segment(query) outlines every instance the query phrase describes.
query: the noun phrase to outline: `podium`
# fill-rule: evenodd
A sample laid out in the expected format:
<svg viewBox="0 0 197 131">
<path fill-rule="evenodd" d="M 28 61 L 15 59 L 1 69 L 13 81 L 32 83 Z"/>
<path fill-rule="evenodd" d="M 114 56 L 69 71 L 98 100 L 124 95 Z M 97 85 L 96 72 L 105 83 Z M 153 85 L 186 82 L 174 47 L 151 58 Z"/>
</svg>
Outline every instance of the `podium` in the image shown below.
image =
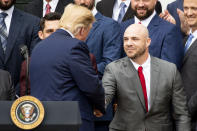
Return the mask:
<svg viewBox="0 0 197 131">
<path fill-rule="evenodd" d="M 44 119 L 42 122 L 38 127 L 30 131 L 78 131 L 81 124 L 82 123 L 81 120 L 78 103 L 77 101 L 42 101 L 43 107 L 44 105 L 45 113 Z M 11 119 L 10 115 L 10 111 L 13 101 L 0 101 L 0 130 L 5 131 L 22 131 L 22 129 L 21 129 L 14 125 L 14 124 Z"/>
</svg>

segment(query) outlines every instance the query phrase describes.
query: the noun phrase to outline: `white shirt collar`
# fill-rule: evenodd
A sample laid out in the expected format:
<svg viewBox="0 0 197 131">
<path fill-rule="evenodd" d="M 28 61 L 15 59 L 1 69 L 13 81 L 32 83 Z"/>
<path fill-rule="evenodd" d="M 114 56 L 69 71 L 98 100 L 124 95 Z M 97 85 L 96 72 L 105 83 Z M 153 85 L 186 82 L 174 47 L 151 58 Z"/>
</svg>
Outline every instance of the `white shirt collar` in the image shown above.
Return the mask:
<svg viewBox="0 0 197 131">
<path fill-rule="evenodd" d="M 152 19 L 156 14 L 156 13 L 155 9 L 154 11 L 151 16 L 150 16 L 146 19 L 141 21 L 135 16 L 134 15 L 135 24 L 137 24 L 137 23 L 141 22 L 141 24 L 147 27 L 148 27 L 149 24 Z"/>
<path fill-rule="evenodd" d="M 15 7 L 14 8 L 14 4 L 12 7 L 7 10 L 5 10 L 5 11 L 0 9 L 0 13 L 4 12 L 8 14 L 5 18 L 5 22 L 7 29 L 8 35 L 9 33 L 10 25 L 12 17 L 13 12 Z"/>
<path fill-rule="evenodd" d="M 144 70 L 145 69 L 149 67 L 150 67 L 150 59 L 151 61 L 150 55 L 148 55 L 148 59 L 141 65 L 138 64 L 131 59 L 130 59 L 136 70 L 138 70 L 139 66 L 142 66 Z"/>
<path fill-rule="evenodd" d="M 92 11 L 93 16 L 95 16 L 98 12 L 95 7 L 94 7 Z"/>
<path fill-rule="evenodd" d="M 69 32 L 69 36 L 70 34 L 72 38 L 75 38 L 75 36 L 68 30 L 62 27 L 62 28 L 59 29 L 65 30 L 68 34 Z"/>
<path fill-rule="evenodd" d="M 8 16 L 12 16 L 12 15 L 14 8 L 14 4 L 12 7 L 7 10 L 5 10 L 5 11 L 0 9 L 0 13 L 4 12 L 8 14 Z"/>
<path fill-rule="evenodd" d="M 51 7 L 51 12 L 55 12 L 56 7 L 59 1 L 60 0 L 51 0 L 49 3 L 49 4 Z M 46 6 L 48 2 L 45 1 L 47 0 L 43 0 L 43 18 L 46 13 Z"/>
</svg>

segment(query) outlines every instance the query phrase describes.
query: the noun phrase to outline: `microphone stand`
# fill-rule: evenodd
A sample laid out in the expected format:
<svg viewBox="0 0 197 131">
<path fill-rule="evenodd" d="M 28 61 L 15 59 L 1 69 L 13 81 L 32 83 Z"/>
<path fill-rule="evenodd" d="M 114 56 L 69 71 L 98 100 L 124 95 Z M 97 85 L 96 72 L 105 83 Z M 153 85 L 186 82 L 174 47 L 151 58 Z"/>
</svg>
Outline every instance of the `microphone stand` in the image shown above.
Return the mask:
<svg viewBox="0 0 197 131">
<path fill-rule="evenodd" d="M 28 49 L 25 54 L 26 60 L 26 95 L 28 95 L 29 91 L 29 87 L 28 89 L 29 85 L 29 58 Z"/>
</svg>

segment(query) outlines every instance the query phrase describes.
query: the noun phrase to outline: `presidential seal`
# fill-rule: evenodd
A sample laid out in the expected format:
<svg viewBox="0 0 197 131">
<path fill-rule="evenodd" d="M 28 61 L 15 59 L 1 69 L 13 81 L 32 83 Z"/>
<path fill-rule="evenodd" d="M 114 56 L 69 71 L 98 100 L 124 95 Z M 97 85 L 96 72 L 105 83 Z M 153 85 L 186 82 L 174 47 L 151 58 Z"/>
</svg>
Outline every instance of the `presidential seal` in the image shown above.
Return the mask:
<svg viewBox="0 0 197 131">
<path fill-rule="evenodd" d="M 43 120 L 44 116 L 44 108 L 41 102 L 36 98 L 32 96 L 24 96 L 19 98 L 12 104 L 11 111 L 11 118 L 14 124 L 18 127 L 22 129 L 28 130 L 31 129 L 35 128 L 39 125 L 40 125 Z"/>
</svg>

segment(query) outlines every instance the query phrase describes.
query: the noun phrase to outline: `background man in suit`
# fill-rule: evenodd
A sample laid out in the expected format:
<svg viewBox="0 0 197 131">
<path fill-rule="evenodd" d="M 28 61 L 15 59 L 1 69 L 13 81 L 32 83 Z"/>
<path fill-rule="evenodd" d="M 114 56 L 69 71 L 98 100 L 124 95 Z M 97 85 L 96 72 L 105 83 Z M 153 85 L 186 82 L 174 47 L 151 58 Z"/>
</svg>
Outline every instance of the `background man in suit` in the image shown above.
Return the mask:
<svg viewBox="0 0 197 131">
<path fill-rule="evenodd" d="M 110 131 L 131 131 L 129 130 L 138 131 L 173 131 L 174 128 L 178 131 L 190 131 L 190 119 L 187 108 L 186 102 L 186 98 L 181 79 L 181 77 L 175 65 L 166 61 L 150 56 L 148 50 L 151 40 L 148 35 L 148 31 L 147 28 L 140 24 L 133 24 L 127 28 L 124 34 L 124 49 L 127 55 L 127 56 L 119 60 L 115 61 L 111 63 L 106 67 L 102 82 L 105 90 L 105 97 L 106 105 L 110 102 L 115 95 L 116 94 L 118 105 L 117 110 L 113 119 L 110 125 Z M 173 128 L 173 123 L 175 123 L 175 127 Z"/>
<path fill-rule="evenodd" d="M 94 6 L 95 0 L 75 0 L 76 5 L 81 5 L 86 7 L 91 10 L 96 19 L 96 20 L 93 24 L 93 26 L 86 40 L 86 42 L 91 53 L 96 57 L 96 61 L 98 69 L 98 74 L 100 78 L 101 79 L 102 79 L 103 73 L 106 65 L 115 60 L 119 59 L 121 55 L 121 41 L 119 36 L 120 34 L 120 27 L 118 23 L 112 19 L 104 16 L 99 12 L 98 12 Z M 95 117 L 96 125 L 96 131 L 108 131 L 108 126 L 113 117 L 113 111 L 112 104 L 111 104 L 106 111 L 106 113 L 103 117 L 99 118 Z"/>
<path fill-rule="evenodd" d="M 120 23 L 132 18 L 133 18 L 134 14 L 134 13 L 131 8 L 131 4 L 130 1 L 132 0 L 103 0 L 99 2 L 98 2 L 96 6 L 97 10 L 103 14 L 105 16 L 112 18 Z M 158 14 L 160 14 L 162 11 L 162 7 L 160 2 L 158 0 L 155 8 L 155 9 Z"/>
<path fill-rule="evenodd" d="M 192 131 L 196 131 L 197 129 L 197 100 L 196 102 L 197 96 L 197 81 L 196 83 L 197 77 L 197 58 L 196 60 L 197 52 L 197 9 L 197 1 L 195 0 L 184 0 L 184 4 L 183 6 L 185 19 L 190 28 L 190 33 L 185 44 L 185 53 L 183 61 L 182 69 L 181 70 L 181 74 L 183 81 L 184 86 L 186 91 L 187 97 L 189 102 L 188 105 L 192 115 Z"/>
<path fill-rule="evenodd" d="M 151 44 L 149 50 L 150 54 L 154 56 L 173 63 L 176 64 L 179 69 L 180 69 L 182 63 L 183 53 L 183 48 L 181 32 L 175 25 L 168 22 L 158 16 L 155 11 L 155 7 L 157 0 L 145 0 L 147 1 L 141 0 L 131 0 L 132 5 L 131 5 L 135 15 L 133 19 L 127 21 L 122 23 L 121 25 L 122 27 L 121 36 L 123 36 L 123 34 L 126 28 L 131 24 L 136 23 L 140 23 L 147 27 L 149 31 L 151 40 Z"/>
<path fill-rule="evenodd" d="M 9 73 L 10 72 L 5 71 L 0 69 L 0 100 L 14 100 L 15 96 L 15 92 L 14 88 L 12 84 L 11 77 Z"/>
<path fill-rule="evenodd" d="M 39 38 L 42 40 L 48 37 L 49 36 L 58 29 L 59 29 L 59 21 L 61 17 L 62 16 L 58 13 L 54 12 L 50 13 L 48 13 L 48 14 L 41 18 L 40 23 L 40 31 L 38 33 Z M 26 85 L 27 87 L 26 82 L 27 82 L 26 80 L 27 76 L 26 72 L 27 67 L 26 62 L 27 62 L 26 60 L 24 61 L 23 62 L 21 66 L 20 81 L 20 96 L 29 95 L 30 95 L 30 82 L 28 82 L 28 85 L 29 89 L 27 94 Z"/>
<path fill-rule="evenodd" d="M 25 8 L 25 11 L 41 18 L 45 16 L 45 14 L 49 13 L 50 12 L 57 12 L 61 14 L 65 11 L 64 10 L 65 6 L 69 4 L 69 3 L 73 3 L 73 0 L 34 0 L 28 4 Z"/>
<path fill-rule="evenodd" d="M 100 13 L 104 15 L 105 16 L 112 18 L 120 23 L 121 22 L 127 20 L 134 17 L 132 16 L 134 15 L 131 9 L 131 3 L 130 5 L 131 0 L 103 0 L 99 2 L 98 2 L 96 6 L 96 7 Z"/>
<path fill-rule="evenodd" d="M 23 44 L 27 45 L 28 48 L 30 53 L 33 48 L 38 42 L 40 39 L 38 38 L 39 24 L 39 18 L 36 17 L 29 14 L 25 13 L 14 7 L 15 0 L 0 0 L 0 12 L 1 16 L 0 20 L 1 26 L 2 27 L 0 33 L 1 42 L 0 51 L 0 68 L 6 70 L 11 74 L 12 80 L 13 83 L 16 89 L 17 94 L 19 94 L 19 79 L 22 61 L 24 60 L 20 53 L 20 45 Z"/>
<path fill-rule="evenodd" d="M 70 4 L 65 8 L 65 12 L 60 20 L 60 29 L 59 29 L 48 37 L 40 42 L 33 51 L 30 64 L 30 75 L 31 95 L 36 97 L 41 100 L 58 100 L 63 101 L 65 100 L 78 101 L 80 109 L 82 120 L 82 124 L 79 131 L 94 131 L 93 114 L 93 107 L 103 112 L 104 112 L 104 91 L 99 80 L 98 76 L 92 66 L 89 55 L 88 47 L 84 42 L 88 34 L 94 20 L 92 13 L 87 8 L 72 4 Z"/>
</svg>

